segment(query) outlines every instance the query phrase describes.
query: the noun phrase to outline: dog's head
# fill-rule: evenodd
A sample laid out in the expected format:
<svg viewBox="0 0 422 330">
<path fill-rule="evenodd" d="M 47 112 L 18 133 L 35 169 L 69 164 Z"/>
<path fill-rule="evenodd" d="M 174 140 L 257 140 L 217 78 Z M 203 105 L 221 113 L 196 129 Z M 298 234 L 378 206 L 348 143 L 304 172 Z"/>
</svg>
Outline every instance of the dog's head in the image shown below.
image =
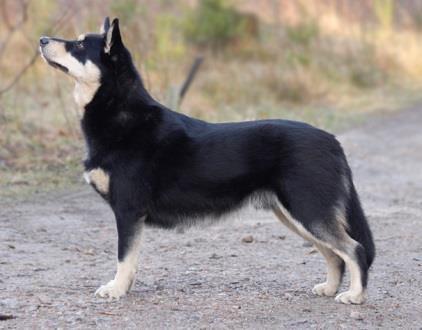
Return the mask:
<svg viewBox="0 0 422 330">
<path fill-rule="evenodd" d="M 74 78 L 77 82 L 86 84 L 93 83 L 100 83 L 101 77 L 111 70 L 113 63 L 117 61 L 121 52 L 126 51 L 121 38 L 118 19 L 114 19 L 111 25 L 108 17 L 106 18 L 99 34 L 87 34 L 79 36 L 76 40 L 66 40 L 44 36 L 40 38 L 40 51 L 43 58 L 53 67 L 59 69 Z"/>
</svg>

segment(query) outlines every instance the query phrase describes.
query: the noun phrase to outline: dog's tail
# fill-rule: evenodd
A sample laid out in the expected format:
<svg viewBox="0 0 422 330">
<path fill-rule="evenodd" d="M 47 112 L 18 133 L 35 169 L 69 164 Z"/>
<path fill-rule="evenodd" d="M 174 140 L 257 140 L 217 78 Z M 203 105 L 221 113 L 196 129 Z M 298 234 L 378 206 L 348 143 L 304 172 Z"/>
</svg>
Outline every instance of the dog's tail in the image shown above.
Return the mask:
<svg viewBox="0 0 422 330">
<path fill-rule="evenodd" d="M 370 228 L 362 207 L 357 193 L 350 175 L 350 190 L 349 201 L 348 206 L 346 212 L 346 216 L 349 227 L 349 234 L 353 239 L 357 241 L 362 245 L 365 250 L 367 267 L 369 268 L 373 262 L 375 255 L 375 246 Z"/>
</svg>

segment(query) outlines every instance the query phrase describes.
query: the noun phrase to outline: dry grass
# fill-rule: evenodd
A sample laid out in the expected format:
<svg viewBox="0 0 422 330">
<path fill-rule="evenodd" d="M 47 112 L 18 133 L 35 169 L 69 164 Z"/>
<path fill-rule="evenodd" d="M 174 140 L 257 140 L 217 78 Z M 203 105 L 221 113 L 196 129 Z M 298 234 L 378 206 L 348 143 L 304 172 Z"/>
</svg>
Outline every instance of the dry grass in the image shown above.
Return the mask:
<svg viewBox="0 0 422 330">
<path fill-rule="evenodd" d="M 307 1 L 240 1 L 234 2 L 241 11 L 258 13 L 259 39 L 245 38 L 217 52 L 198 48 L 183 39 L 183 15 L 193 7 L 196 1 L 181 0 L 172 2 L 160 1 L 152 3 L 138 0 L 116 2 L 106 1 L 31 1 L 28 19 L 20 30 L 14 32 L 4 53 L 0 55 L 0 91 L 30 58 L 40 34 L 53 24 L 64 6 L 69 6 L 70 13 L 56 34 L 71 38 L 83 32 L 96 30 L 105 14 L 121 17 L 125 40 L 132 52 L 148 88 L 155 97 L 165 103 L 169 103 L 169 93 L 181 84 L 194 57 L 200 54 L 205 55 L 205 62 L 180 111 L 212 121 L 221 121 L 266 118 L 286 118 L 306 121 L 328 129 L 338 131 L 376 111 L 400 108 L 418 100 L 422 79 L 422 45 L 416 18 L 409 17 L 405 25 L 389 20 L 389 7 L 374 10 L 370 19 L 344 14 L 328 0 L 313 1 L 311 7 Z M 72 85 L 70 80 L 38 60 L 8 93 L 0 95 L 0 184 L 3 195 L 26 189 L 30 191 L 52 187 L 66 186 L 80 181 L 81 160 L 84 156 L 83 143 L 79 127 L 79 115 L 71 97 Z M 8 18 L 14 22 L 20 17 L 17 2 L 8 0 L 0 10 L 8 9 Z M 10 32 L 5 22 L 0 20 L 0 43 L 5 40 Z M 359 0 L 367 6 L 369 1 Z"/>
</svg>

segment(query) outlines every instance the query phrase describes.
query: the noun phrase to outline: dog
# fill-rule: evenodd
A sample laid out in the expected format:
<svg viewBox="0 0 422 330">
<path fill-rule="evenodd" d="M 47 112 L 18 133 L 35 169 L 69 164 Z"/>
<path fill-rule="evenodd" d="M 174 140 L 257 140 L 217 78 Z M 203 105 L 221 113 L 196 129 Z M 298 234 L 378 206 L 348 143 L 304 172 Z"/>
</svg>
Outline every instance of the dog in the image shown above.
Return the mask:
<svg viewBox="0 0 422 330">
<path fill-rule="evenodd" d="M 115 215 L 118 236 L 117 269 L 115 278 L 95 291 L 97 296 L 118 299 L 128 293 L 134 283 L 137 267 L 142 231 L 145 225 L 169 228 L 199 223 L 206 218 L 215 220 L 248 204 L 253 204 L 256 208 L 273 212 L 280 221 L 294 232 L 312 243 L 325 258 L 327 265 L 327 277 L 325 282 L 315 286 L 312 291 L 319 296 L 334 296 L 340 286 L 346 265 L 350 273 L 350 289 L 334 297 L 336 301 L 347 304 L 361 304 L 365 300 L 369 269 L 375 256 L 375 248 L 371 231 L 361 206 L 352 178 L 352 174 L 341 146 L 333 135 L 305 123 L 285 120 L 265 120 L 231 123 L 210 123 L 172 111 L 158 102 L 147 92 L 121 37 L 118 18 L 111 21 L 106 18 L 99 34 L 85 34 L 74 40 L 66 40 L 44 36 L 40 38 L 40 53 L 47 63 L 75 79 L 74 99 L 83 112 L 81 124 L 87 147 L 87 158 L 84 162 L 86 181 L 107 201 Z"/>
</svg>

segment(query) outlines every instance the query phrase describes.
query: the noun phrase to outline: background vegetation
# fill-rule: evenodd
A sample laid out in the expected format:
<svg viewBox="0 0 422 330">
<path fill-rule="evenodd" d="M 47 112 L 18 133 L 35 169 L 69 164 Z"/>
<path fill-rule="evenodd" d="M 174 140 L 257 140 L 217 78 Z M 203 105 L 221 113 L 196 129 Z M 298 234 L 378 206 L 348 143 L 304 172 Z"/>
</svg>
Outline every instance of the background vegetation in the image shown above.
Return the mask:
<svg viewBox="0 0 422 330">
<path fill-rule="evenodd" d="M 37 54 L 38 37 L 43 34 L 74 38 L 81 33 L 98 30 L 104 16 L 120 17 L 125 42 L 132 52 L 148 89 L 159 100 L 168 105 L 176 105 L 175 97 L 194 59 L 202 55 L 205 60 L 195 81 L 179 110 L 190 115 L 213 121 L 221 121 L 266 118 L 288 118 L 304 120 L 325 128 L 337 131 L 375 111 L 396 109 L 418 100 L 422 77 L 422 2 L 415 0 L 313 0 L 156 0 L 87 1 L 77 0 L 0 0 L 0 196 L 10 195 L 25 188 L 29 191 L 51 187 L 69 187 L 69 183 L 79 183 L 82 170 L 80 161 L 84 156 L 83 143 L 79 126 L 80 113 L 72 99 L 72 84 L 69 78 L 45 65 Z"/>
</svg>

